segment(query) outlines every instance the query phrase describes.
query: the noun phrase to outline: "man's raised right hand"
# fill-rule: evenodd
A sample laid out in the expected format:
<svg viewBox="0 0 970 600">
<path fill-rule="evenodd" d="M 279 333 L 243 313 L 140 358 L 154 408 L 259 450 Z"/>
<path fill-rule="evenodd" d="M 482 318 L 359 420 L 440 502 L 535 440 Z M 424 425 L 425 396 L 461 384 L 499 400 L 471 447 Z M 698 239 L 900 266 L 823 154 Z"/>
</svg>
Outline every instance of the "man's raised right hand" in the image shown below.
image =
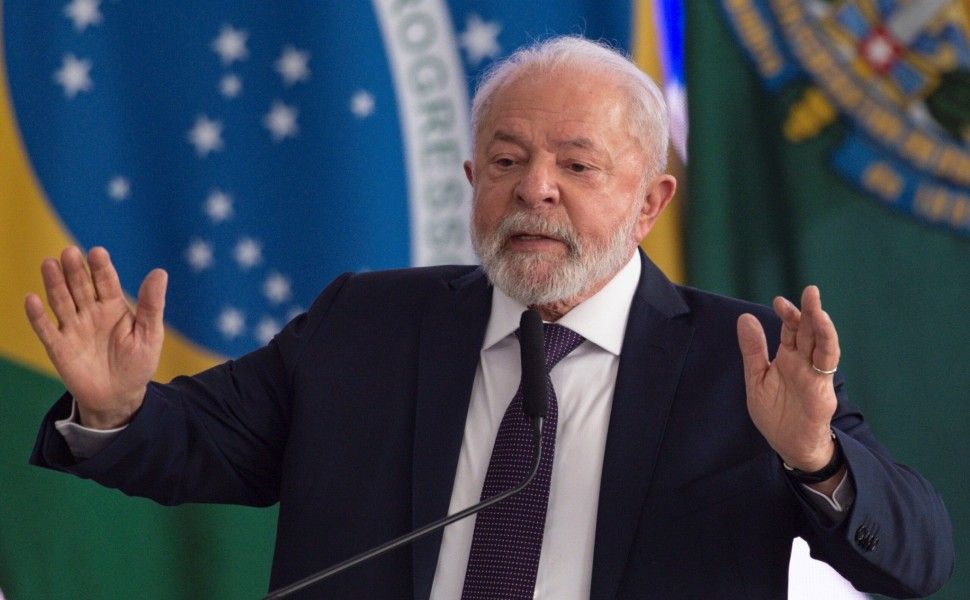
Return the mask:
<svg viewBox="0 0 970 600">
<path fill-rule="evenodd" d="M 89 274 L 82 253 L 77 247 L 69 247 L 62 252 L 60 262 L 50 258 L 43 262 L 41 269 L 47 300 L 58 322 L 54 323 L 47 314 L 40 298 L 34 293 L 25 298 L 25 310 L 30 323 L 67 388 L 76 400 L 81 423 L 89 428 L 108 429 L 126 424 L 142 403 L 148 384 L 158 367 L 164 335 L 163 317 L 167 276 L 165 270 L 155 269 L 146 276 L 139 289 L 137 305 L 133 312 L 124 296 L 117 273 L 106 250 L 97 246 L 88 253 Z"/>
</svg>

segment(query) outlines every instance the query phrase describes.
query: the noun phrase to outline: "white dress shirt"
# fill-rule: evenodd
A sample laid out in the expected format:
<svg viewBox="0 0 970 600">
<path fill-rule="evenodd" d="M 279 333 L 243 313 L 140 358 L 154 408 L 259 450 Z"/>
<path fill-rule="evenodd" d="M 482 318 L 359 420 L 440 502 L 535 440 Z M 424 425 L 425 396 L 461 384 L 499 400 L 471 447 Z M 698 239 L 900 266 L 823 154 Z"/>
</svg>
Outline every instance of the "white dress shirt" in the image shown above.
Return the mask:
<svg viewBox="0 0 970 600">
<path fill-rule="evenodd" d="M 543 541 L 536 582 L 536 598 L 571 599 L 589 598 L 599 492 L 605 445 L 620 354 L 630 308 L 642 267 L 637 253 L 603 289 L 556 321 L 587 339 L 549 372 L 558 400 L 557 434 Z M 479 502 L 497 430 L 518 385 L 521 372 L 518 341 L 514 334 L 525 306 L 494 289 L 490 317 L 473 386 L 449 510 L 451 514 Z M 432 600 L 460 599 L 475 525 L 475 516 L 448 526 L 444 531 L 431 596 Z"/>
</svg>

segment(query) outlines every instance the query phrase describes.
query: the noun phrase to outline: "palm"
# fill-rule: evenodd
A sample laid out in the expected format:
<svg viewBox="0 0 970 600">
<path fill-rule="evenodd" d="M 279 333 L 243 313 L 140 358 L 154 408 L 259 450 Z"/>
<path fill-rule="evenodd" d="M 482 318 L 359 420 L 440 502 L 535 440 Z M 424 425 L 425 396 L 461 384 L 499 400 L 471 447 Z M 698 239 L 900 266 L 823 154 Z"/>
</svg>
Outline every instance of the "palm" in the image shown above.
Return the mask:
<svg viewBox="0 0 970 600">
<path fill-rule="evenodd" d="M 75 328 L 62 332 L 62 344 L 54 350 L 65 354 L 52 359 L 65 384 L 75 397 L 95 404 L 105 399 L 116 398 L 150 378 L 157 364 L 157 359 L 153 359 L 154 350 L 161 345 L 146 340 L 132 329 L 134 314 L 123 300 L 111 300 L 93 308 L 88 315 L 79 315 L 79 322 Z"/>
<path fill-rule="evenodd" d="M 63 253 L 61 263 L 46 261 L 42 269 L 48 300 L 58 321 L 57 327 L 48 318 L 37 296 L 28 297 L 26 307 L 28 316 L 61 378 L 78 403 L 79 410 L 100 425 L 117 424 L 126 420 L 141 401 L 145 387 L 157 368 L 163 339 L 162 314 L 164 299 L 165 274 L 154 270 L 143 283 L 136 312 L 131 310 L 123 294 L 115 271 L 104 249 L 92 250 L 89 260 L 92 272 L 88 275 L 79 251 L 69 248 Z"/>
<path fill-rule="evenodd" d="M 831 377 L 819 374 L 811 367 L 829 368 L 838 363 L 839 349 L 835 329 L 827 315 L 822 311 L 817 289 L 812 287 L 804 291 L 801 312 L 785 300 L 776 299 L 775 309 L 783 321 L 782 338 L 774 361 L 768 361 L 766 340 L 760 324 L 750 315 L 743 316 L 738 323 L 739 341 L 744 358 L 748 409 L 754 423 L 778 454 L 793 463 L 814 466 L 825 463 L 824 456 L 831 448 L 828 431 L 837 403 Z"/>
</svg>

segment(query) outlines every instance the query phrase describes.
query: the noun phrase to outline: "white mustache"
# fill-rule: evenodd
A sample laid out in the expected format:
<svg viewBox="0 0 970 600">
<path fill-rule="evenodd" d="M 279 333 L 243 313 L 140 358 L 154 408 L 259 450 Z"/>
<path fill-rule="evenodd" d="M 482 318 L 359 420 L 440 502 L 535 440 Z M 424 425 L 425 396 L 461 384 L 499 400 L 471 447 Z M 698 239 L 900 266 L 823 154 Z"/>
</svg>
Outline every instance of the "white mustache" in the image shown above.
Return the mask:
<svg viewBox="0 0 970 600">
<path fill-rule="evenodd" d="M 524 233 L 552 238 L 562 242 L 566 245 L 570 255 L 578 254 L 581 249 L 581 241 L 579 236 L 573 228 L 567 223 L 553 221 L 528 212 L 519 211 L 510 214 L 503 218 L 495 232 L 494 237 L 503 243 L 514 235 Z"/>
</svg>

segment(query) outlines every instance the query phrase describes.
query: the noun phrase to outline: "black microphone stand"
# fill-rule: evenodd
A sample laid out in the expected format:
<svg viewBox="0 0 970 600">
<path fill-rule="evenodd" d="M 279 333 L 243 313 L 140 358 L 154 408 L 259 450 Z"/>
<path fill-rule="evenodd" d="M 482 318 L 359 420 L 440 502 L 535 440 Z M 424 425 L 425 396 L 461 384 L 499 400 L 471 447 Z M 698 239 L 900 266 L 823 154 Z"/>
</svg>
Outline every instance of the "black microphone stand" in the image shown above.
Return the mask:
<svg viewBox="0 0 970 600">
<path fill-rule="evenodd" d="M 520 492 L 531 483 L 538 471 L 542 454 L 542 428 L 546 412 L 545 383 L 546 375 L 543 362 L 543 329 L 541 319 L 536 311 L 528 310 L 523 313 L 520 323 L 520 344 L 522 349 L 524 409 L 532 424 L 534 453 L 532 467 L 526 479 L 519 485 L 463 510 L 426 525 L 416 530 L 346 560 L 305 578 L 271 592 L 262 600 L 278 600 L 361 563 L 414 541 L 438 529 L 465 518 Z"/>
<path fill-rule="evenodd" d="M 459 512 L 426 525 L 416 530 L 330 567 L 325 570 L 278 589 L 263 598 L 265 600 L 278 600 L 379 555 L 407 544 L 437 530 L 480 511 L 521 491 L 530 484 L 538 471 L 542 453 L 541 432 L 544 419 L 540 416 L 532 418 L 533 430 L 534 452 L 532 468 L 526 479 L 519 485 Z"/>
</svg>

